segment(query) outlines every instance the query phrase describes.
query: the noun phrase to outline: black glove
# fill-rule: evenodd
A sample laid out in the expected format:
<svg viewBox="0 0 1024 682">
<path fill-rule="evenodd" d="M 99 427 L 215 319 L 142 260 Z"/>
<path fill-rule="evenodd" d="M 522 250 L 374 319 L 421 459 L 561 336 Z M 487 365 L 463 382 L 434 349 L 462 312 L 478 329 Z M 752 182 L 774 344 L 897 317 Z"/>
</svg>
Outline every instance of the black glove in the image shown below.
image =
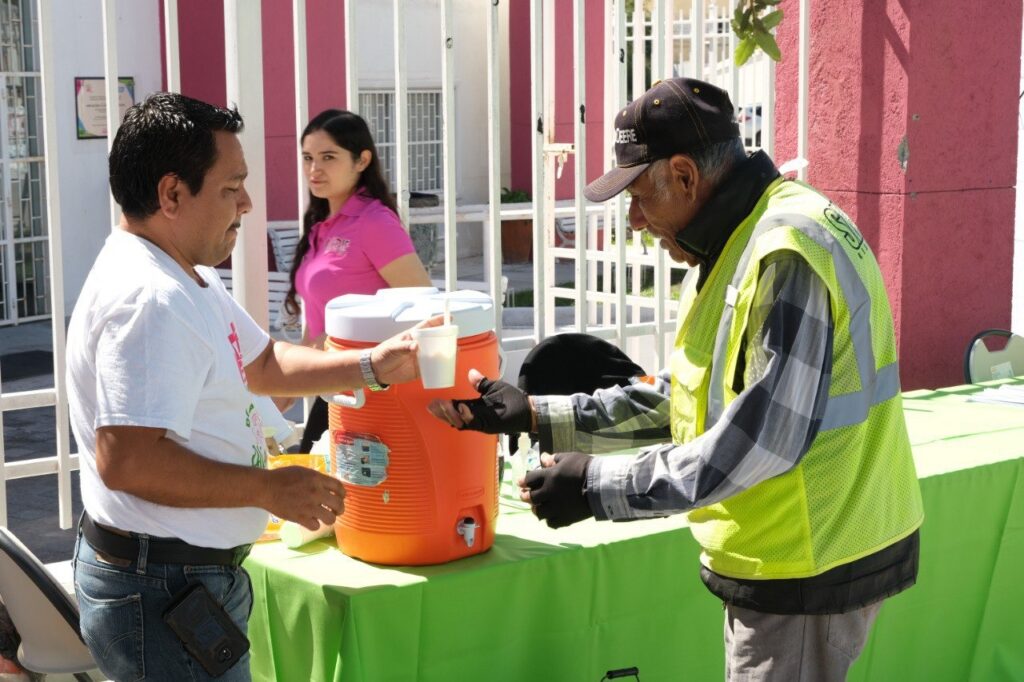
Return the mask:
<svg viewBox="0 0 1024 682">
<path fill-rule="evenodd" d="M 477 399 L 452 401 L 457 411 L 459 405 L 466 405 L 473 415 L 473 420 L 461 428 L 495 434 L 530 432 L 532 424 L 532 412 L 527 394 L 514 386 L 501 380 L 495 381 L 485 378 L 480 381 L 477 389 L 482 396 Z"/>
<path fill-rule="evenodd" d="M 536 469 L 526 473 L 525 484 L 530 491 L 531 502 L 538 519 L 545 520 L 550 528 L 564 527 L 593 516 L 592 511 L 585 495 L 586 477 L 591 456 L 576 452 L 554 454 L 555 465 L 551 467 Z"/>
</svg>

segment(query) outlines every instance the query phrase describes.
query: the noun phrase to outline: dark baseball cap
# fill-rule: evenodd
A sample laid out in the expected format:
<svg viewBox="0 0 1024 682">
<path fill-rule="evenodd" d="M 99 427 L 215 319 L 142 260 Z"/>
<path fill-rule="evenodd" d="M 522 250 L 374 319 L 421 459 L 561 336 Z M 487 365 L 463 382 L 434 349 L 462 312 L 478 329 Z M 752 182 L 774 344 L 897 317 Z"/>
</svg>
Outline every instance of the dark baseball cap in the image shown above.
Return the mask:
<svg viewBox="0 0 1024 682">
<path fill-rule="evenodd" d="M 642 95 L 619 112 L 614 121 L 616 167 L 585 187 L 584 196 L 590 201 L 603 202 L 620 193 L 647 169 L 652 162 L 680 153 L 699 151 L 715 143 L 739 137 L 739 128 L 735 120 L 733 106 L 727 92 L 706 82 L 687 78 L 674 78 L 657 82 Z"/>
</svg>

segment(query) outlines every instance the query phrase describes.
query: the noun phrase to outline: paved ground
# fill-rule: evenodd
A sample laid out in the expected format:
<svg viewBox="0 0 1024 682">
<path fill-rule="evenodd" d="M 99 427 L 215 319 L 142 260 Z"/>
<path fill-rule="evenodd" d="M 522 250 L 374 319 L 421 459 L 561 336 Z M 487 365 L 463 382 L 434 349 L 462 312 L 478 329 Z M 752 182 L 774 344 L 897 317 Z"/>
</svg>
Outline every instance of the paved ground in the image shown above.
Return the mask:
<svg viewBox="0 0 1024 682">
<path fill-rule="evenodd" d="M 59 529 L 57 476 L 55 474 L 8 481 L 6 486 L 8 526 L 44 563 L 71 558 L 74 544 L 74 531 Z M 5 461 L 12 462 L 55 455 L 56 451 L 55 409 L 51 407 L 2 413 Z M 0 328 L 0 355 L 32 350 L 52 350 L 50 322 L 38 322 L 11 327 Z M 16 392 L 53 387 L 52 369 L 49 373 L 1 383 L 4 393 Z M 72 475 L 73 511 L 76 520 L 81 511 L 77 471 Z M 71 452 L 78 450 L 72 439 Z"/>
</svg>

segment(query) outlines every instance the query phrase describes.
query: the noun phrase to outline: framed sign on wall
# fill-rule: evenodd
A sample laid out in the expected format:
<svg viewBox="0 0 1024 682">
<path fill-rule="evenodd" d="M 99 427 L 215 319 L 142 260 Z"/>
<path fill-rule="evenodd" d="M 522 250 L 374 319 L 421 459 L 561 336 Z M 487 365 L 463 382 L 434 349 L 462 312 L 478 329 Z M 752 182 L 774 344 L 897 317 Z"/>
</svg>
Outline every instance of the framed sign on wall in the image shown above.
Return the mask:
<svg viewBox="0 0 1024 682">
<path fill-rule="evenodd" d="M 77 132 L 77 139 L 94 139 L 107 137 L 106 105 L 105 79 L 101 77 L 75 77 Z M 134 77 L 119 77 L 118 94 L 120 116 L 123 117 L 127 109 L 135 103 Z"/>
</svg>

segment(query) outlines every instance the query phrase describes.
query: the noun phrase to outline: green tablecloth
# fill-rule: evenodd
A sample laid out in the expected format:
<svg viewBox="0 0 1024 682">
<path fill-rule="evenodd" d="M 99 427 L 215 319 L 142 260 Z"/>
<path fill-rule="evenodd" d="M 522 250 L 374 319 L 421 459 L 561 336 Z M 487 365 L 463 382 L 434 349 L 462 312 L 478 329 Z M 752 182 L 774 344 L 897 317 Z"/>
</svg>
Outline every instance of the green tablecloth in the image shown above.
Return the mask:
<svg viewBox="0 0 1024 682">
<path fill-rule="evenodd" d="M 722 606 L 698 581 L 697 547 L 681 517 L 623 524 L 589 522 L 551 532 L 512 500 L 503 500 L 496 543 L 489 553 L 441 566 L 384 568 L 349 559 L 328 542 L 316 542 L 296 552 L 276 543 L 258 546 L 246 564 L 253 580 L 255 603 L 250 623 L 253 677 L 258 680 L 545 680 L 597 682 L 610 669 L 637 665 L 643 681 L 723 679 Z M 887 601 L 864 653 L 851 672 L 850 680 L 1024 680 L 1024 409 L 966 402 L 969 386 L 942 391 L 905 393 L 905 408 L 924 496 L 926 515 L 918 586 Z"/>
</svg>

